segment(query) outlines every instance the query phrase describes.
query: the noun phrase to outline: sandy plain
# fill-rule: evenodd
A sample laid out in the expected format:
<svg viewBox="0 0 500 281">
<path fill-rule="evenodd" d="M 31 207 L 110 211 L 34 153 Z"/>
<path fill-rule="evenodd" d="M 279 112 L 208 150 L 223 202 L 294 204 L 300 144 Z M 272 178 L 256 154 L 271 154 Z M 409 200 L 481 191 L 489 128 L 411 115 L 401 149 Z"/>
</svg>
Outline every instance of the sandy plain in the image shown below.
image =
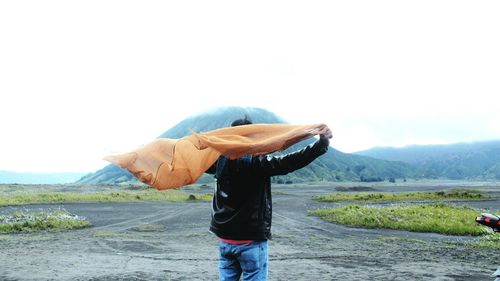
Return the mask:
<svg viewBox="0 0 500 281">
<path fill-rule="evenodd" d="M 46 232 L 31 234 L 0 234 L 0 280 L 9 281 L 54 280 L 218 280 L 218 266 L 217 238 L 208 231 L 210 215 L 210 202 L 135 202 L 130 203 L 77 203 L 13 206 L 0 208 L 0 213 L 8 213 L 16 210 L 63 209 L 88 219 L 93 226 L 84 229 L 60 232 Z M 327 222 L 307 214 L 308 210 L 335 206 L 342 203 L 323 203 L 312 200 L 312 195 L 349 191 L 384 191 L 388 192 L 445 190 L 455 188 L 479 188 L 494 196 L 495 200 L 452 203 L 471 206 L 481 211 L 500 211 L 500 189 L 499 185 L 459 186 L 455 183 L 433 184 L 384 185 L 342 186 L 334 184 L 310 185 L 275 185 L 273 197 L 273 239 L 269 242 L 270 252 L 269 280 L 475 280 L 494 280 L 491 275 L 500 264 L 500 251 L 494 249 L 473 247 L 468 244 L 479 238 L 388 230 L 352 228 Z M 210 187 L 188 187 L 189 192 L 210 192 Z"/>
</svg>

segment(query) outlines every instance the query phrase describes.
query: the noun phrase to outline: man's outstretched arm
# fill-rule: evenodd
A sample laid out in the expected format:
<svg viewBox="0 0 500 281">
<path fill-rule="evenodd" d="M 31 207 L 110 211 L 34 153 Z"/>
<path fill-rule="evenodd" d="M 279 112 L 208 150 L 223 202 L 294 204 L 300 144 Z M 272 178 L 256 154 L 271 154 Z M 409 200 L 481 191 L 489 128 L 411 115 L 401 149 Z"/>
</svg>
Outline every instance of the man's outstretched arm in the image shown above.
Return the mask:
<svg viewBox="0 0 500 281">
<path fill-rule="evenodd" d="M 251 167 L 252 172 L 268 176 L 280 175 L 284 175 L 304 167 L 311 163 L 313 160 L 327 152 L 329 145 L 329 140 L 333 136 L 329 128 L 324 134 L 321 134 L 319 140 L 312 144 L 298 151 L 282 156 L 260 156 L 252 158 Z"/>
</svg>

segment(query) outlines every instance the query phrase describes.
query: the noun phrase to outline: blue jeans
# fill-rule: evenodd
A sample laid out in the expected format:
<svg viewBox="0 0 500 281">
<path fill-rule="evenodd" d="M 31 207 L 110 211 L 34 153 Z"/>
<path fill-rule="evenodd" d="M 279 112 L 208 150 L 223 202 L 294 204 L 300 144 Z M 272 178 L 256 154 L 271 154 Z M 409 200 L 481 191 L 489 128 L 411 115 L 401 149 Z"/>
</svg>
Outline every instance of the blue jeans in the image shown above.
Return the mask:
<svg viewBox="0 0 500 281">
<path fill-rule="evenodd" d="M 244 281 L 256 281 L 267 280 L 268 266 L 268 245 L 267 241 L 256 241 L 251 243 L 239 245 L 235 245 L 222 242 L 219 242 L 220 261 L 219 262 L 219 272 L 221 281 L 238 281 L 242 275 Z"/>
</svg>

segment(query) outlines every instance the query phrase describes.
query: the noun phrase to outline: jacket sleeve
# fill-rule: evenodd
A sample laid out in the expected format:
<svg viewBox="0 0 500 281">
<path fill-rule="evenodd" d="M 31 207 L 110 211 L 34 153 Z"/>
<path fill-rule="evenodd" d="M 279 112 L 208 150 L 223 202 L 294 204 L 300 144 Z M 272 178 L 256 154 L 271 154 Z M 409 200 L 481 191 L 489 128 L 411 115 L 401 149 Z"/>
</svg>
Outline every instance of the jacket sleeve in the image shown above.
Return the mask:
<svg viewBox="0 0 500 281">
<path fill-rule="evenodd" d="M 265 176 L 284 175 L 304 167 L 311 163 L 314 160 L 328 151 L 329 142 L 321 139 L 310 145 L 298 151 L 281 156 L 265 156 L 267 155 L 253 157 L 251 163 L 251 168 L 252 172 Z"/>
<path fill-rule="evenodd" d="M 205 173 L 214 175 L 216 172 L 216 170 L 217 160 L 212 166 L 208 168 L 209 169 L 205 171 Z"/>
</svg>

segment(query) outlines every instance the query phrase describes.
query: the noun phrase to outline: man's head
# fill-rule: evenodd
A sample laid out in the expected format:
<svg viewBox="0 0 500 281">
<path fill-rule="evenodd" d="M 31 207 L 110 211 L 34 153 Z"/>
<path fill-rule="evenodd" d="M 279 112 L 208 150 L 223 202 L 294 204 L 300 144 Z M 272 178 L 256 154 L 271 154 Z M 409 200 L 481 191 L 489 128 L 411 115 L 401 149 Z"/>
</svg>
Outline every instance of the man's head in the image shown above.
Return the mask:
<svg viewBox="0 0 500 281">
<path fill-rule="evenodd" d="M 250 118 L 245 114 L 244 118 L 237 119 L 232 122 L 231 125 L 232 127 L 237 126 L 253 124 Z"/>
</svg>

